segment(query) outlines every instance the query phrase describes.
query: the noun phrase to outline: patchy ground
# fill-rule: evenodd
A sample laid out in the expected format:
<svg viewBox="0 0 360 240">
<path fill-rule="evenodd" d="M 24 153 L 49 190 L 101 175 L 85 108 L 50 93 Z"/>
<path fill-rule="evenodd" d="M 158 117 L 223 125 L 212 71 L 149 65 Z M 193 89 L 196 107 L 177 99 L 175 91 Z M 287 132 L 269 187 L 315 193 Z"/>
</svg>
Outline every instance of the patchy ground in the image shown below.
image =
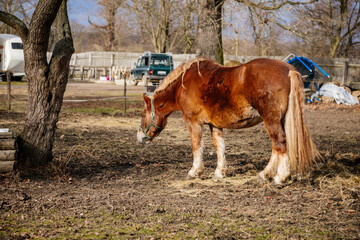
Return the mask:
<svg viewBox="0 0 360 240">
<path fill-rule="evenodd" d="M 54 162 L 49 166 L 40 170 L 41 175 L 21 174 L 0 174 L 0 239 L 47 239 L 51 238 L 72 239 L 265 239 L 360 239 L 360 107 L 348 107 L 333 105 L 307 106 L 307 121 L 314 139 L 325 160 L 317 165 L 307 177 L 295 176 L 287 185 L 276 187 L 269 184 L 261 185 L 256 182 L 257 174 L 266 164 L 271 154 L 271 144 L 263 124 L 244 130 L 225 130 L 226 154 L 231 169 L 230 176 L 222 180 L 211 180 L 216 167 L 216 153 L 212 146 L 209 131 L 205 131 L 205 172 L 201 180 L 184 180 L 192 162 L 192 154 L 189 135 L 178 112 L 170 117 L 168 126 L 152 144 L 144 145 L 137 144 L 136 135 L 142 103 L 140 93 L 143 89 L 137 89 L 128 101 L 130 115 L 122 113 L 123 99 L 116 100 L 81 102 L 65 102 L 58 126 L 54 150 Z M 14 110 L 10 114 L 0 109 L 0 127 L 8 127 L 19 132 L 25 117 L 24 110 L 26 91 L 22 93 L 14 87 Z M 87 94 L 74 90 L 76 86 L 68 85 L 66 99 L 116 96 L 122 94 L 122 89 L 107 91 L 96 88 L 101 94 Z M 0 87 L 0 102 L 4 99 L 4 91 Z"/>
</svg>

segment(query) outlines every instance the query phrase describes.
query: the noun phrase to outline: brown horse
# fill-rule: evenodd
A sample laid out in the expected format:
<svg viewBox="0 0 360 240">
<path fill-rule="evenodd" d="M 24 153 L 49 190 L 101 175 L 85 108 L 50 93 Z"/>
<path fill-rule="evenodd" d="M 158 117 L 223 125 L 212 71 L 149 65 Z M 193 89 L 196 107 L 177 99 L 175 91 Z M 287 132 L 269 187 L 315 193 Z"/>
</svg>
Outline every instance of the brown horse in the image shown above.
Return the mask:
<svg viewBox="0 0 360 240">
<path fill-rule="evenodd" d="M 300 75 L 293 66 L 281 61 L 266 59 L 257 59 L 243 65 L 235 67 L 224 67 L 209 60 L 203 59 L 197 59 L 183 64 L 170 73 L 151 97 L 144 95 L 145 106 L 137 136 L 139 142 L 151 141 L 155 137 L 165 128 L 168 116 L 173 112 L 178 110 L 182 112 L 184 120 L 190 132 L 194 159 L 192 168 L 188 173 L 189 178 L 200 177 L 204 170 L 203 159 L 202 125 L 209 125 L 211 132 L 214 146 L 217 152 L 218 161 L 215 173 L 215 178 L 223 178 L 226 174 L 227 166 L 225 158 L 225 146 L 222 134 L 222 128 L 238 129 L 250 127 L 264 121 L 268 133 L 272 141 L 272 153 L 269 163 L 259 175 L 262 180 L 273 180 L 275 184 L 280 184 L 288 179 L 292 173 L 305 172 L 320 155 L 312 140 L 304 121 L 304 110 L 303 83 Z"/>
</svg>

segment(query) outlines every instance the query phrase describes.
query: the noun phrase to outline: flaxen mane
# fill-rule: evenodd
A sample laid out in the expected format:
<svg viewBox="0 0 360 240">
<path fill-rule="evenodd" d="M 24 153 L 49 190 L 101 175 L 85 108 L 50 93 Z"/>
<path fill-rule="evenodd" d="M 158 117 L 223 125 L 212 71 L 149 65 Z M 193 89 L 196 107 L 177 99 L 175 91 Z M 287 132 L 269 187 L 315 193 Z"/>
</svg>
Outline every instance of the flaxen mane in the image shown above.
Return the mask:
<svg viewBox="0 0 360 240">
<path fill-rule="evenodd" d="M 199 63 L 208 59 L 203 58 L 196 58 L 198 59 L 191 60 L 182 64 L 175 69 L 168 75 L 165 77 L 163 81 L 157 89 L 155 90 L 154 95 L 156 95 L 159 93 L 164 91 L 170 86 L 178 80 L 181 75 L 182 75 L 182 78 L 181 79 L 183 80 L 184 75 L 188 69 L 193 65 L 191 64 L 197 63 L 198 67 L 198 72 L 201 77 L 201 74 L 199 68 Z"/>
</svg>

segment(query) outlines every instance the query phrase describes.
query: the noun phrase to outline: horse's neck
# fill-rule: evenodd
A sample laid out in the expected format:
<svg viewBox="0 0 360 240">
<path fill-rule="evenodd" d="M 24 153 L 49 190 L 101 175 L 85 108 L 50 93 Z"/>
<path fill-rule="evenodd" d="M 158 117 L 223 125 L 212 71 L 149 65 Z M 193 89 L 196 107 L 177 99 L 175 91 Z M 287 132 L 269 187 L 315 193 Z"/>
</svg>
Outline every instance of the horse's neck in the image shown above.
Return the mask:
<svg viewBox="0 0 360 240">
<path fill-rule="evenodd" d="M 179 110 L 179 108 L 175 100 L 175 94 L 176 90 L 175 86 L 172 86 L 167 89 L 161 92 L 157 93 L 154 97 L 154 101 L 161 105 L 165 104 L 163 108 L 162 109 L 163 112 L 167 115 L 175 111 Z"/>
</svg>

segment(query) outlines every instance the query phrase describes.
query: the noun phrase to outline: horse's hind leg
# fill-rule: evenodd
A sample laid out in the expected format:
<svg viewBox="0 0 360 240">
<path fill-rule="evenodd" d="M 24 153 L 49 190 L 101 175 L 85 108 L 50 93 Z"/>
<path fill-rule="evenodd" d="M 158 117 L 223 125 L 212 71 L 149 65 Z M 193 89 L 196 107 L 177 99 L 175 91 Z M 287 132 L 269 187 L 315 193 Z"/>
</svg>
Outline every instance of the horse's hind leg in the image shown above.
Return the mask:
<svg viewBox="0 0 360 240">
<path fill-rule="evenodd" d="M 222 129 L 217 128 L 211 125 L 210 124 L 210 128 L 212 136 L 213 144 L 216 150 L 217 154 L 218 161 L 217 164 L 217 168 L 215 172 L 214 178 L 222 178 L 226 176 L 227 165 L 225 157 L 225 145 L 224 140 L 222 136 Z"/>
<path fill-rule="evenodd" d="M 187 176 L 188 179 L 192 179 L 200 177 L 204 170 L 203 157 L 203 151 L 202 130 L 202 126 L 198 124 L 194 123 L 189 122 L 191 121 L 186 121 L 186 123 L 189 129 L 191 138 L 193 154 L 193 165 Z"/>
<path fill-rule="evenodd" d="M 277 165 L 278 153 L 273 148 L 272 153 L 272 154 L 269 161 L 267 165 L 264 169 L 264 170 L 259 173 L 259 176 L 261 180 L 266 181 L 270 180 L 276 175 Z"/>
<path fill-rule="evenodd" d="M 273 180 L 275 184 L 281 184 L 287 180 L 290 176 L 290 167 L 288 154 L 286 152 L 284 153 L 279 154 L 278 162 L 277 173 Z"/>
<path fill-rule="evenodd" d="M 272 155 L 268 164 L 265 168 L 259 175 L 262 179 L 267 180 L 273 179 L 275 184 L 280 184 L 286 180 L 290 175 L 290 168 L 289 159 L 287 154 L 286 141 L 286 136 L 282 125 L 280 121 L 273 121 L 271 122 L 265 122 L 266 127 L 269 135 L 272 140 Z"/>
</svg>

